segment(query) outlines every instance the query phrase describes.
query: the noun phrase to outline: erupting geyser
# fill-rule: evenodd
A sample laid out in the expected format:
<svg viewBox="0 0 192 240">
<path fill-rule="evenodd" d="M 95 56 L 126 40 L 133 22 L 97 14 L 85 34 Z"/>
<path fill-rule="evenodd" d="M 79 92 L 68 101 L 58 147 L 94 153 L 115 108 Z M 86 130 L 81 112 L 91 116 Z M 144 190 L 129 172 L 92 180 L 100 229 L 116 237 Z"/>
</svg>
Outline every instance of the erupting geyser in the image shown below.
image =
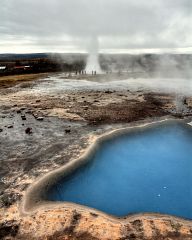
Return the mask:
<svg viewBox="0 0 192 240">
<path fill-rule="evenodd" d="M 102 72 L 99 62 L 99 45 L 98 38 L 96 37 L 92 37 L 90 43 L 89 50 L 88 48 L 89 52 L 89 55 L 87 60 L 87 64 L 85 70 L 87 73 L 91 73 L 95 72 L 98 73 L 102 73 Z"/>
</svg>

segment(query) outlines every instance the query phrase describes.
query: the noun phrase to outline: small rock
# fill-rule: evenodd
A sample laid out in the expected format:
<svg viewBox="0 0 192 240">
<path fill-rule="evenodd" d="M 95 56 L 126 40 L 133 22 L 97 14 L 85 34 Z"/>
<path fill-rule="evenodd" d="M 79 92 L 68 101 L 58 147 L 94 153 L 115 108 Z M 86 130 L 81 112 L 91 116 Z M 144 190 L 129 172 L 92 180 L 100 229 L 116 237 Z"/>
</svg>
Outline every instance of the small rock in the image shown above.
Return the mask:
<svg viewBox="0 0 192 240">
<path fill-rule="evenodd" d="M 108 90 L 106 91 L 104 92 L 108 94 L 113 93 L 113 92 Z"/>
<path fill-rule="evenodd" d="M 25 115 L 21 115 L 22 120 L 26 120 L 26 116 Z"/>
<path fill-rule="evenodd" d="M 25 133 L 30 135 L 31 133 L 32 135 L 32 128 L 29 127 L 25 129 Z"/>
<path fill-rule="evenodd" d="M 70 129 L 66 129 L 65 132 L 66 133 L 68 134 L 72 132 L 71 131 Z"/>
<path fill-rule="evenodd" d="M 22 111 L 26 109 L 27 108 L 23 107 L 19 109 Z"/>
<path fill-rule="evenodd" d="M 13 125 L 8 125 L 7 128 L 11 129 L 12 127 L 13 129 Z"/>
<path fill-rule="evenodd" d="M 45 120 L 44 119 L 43 117 L 37 117 L 36 120 L 41 121 Z"/>
<path fill-rule="evenodd" d="M 21 110 L 17 110 L 18 115 L 20 112 L 21 114 Z"/>
<path fill-rule="evenodd" d="M 26 114 L 32 114 L 32 111 L 30 110 L 25 111 Z"/>
<path fill-rule="evenodd" d="M 0 129 L 0 132 L 3 132 L 3 129 Z"/>
<path fill-rule="evenodd" d="M 91 212 L 89 213 L 94 217 L 98 217 L 98 214 Z"/>
<path fill-rule="evenodd" d="M 36 104 L 37 103 L 41 102 L 41 100 L 36 100 Z"/>
</svg>

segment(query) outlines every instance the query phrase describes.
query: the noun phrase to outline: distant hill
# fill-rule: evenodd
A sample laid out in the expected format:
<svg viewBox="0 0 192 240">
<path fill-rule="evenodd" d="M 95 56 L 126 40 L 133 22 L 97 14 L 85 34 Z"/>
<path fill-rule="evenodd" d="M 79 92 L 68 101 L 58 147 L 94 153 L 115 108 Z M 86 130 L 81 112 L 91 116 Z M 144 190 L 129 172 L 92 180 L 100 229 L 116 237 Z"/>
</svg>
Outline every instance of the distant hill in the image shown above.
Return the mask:
<svg viewBox="0 0 192 240">
<path fill-rule="evenodd" d="M 46 53 L 34 53 L 32 54 L 0 54 L 0 60 L 7 61 L 12 60 L 10 61 L 21 60 L 31 59 L 42 58 L 47 58 L 48 56 L 48 54 Z"/>
</svg>

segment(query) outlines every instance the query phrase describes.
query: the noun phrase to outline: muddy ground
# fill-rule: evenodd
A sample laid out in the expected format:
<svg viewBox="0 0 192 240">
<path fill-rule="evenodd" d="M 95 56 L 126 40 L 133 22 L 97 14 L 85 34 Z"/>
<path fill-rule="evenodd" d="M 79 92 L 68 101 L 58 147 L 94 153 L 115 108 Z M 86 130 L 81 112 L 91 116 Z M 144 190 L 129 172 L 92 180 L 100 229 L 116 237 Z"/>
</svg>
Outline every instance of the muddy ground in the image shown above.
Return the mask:
<svg viewBox="0 0 192 240">
<path fill-rule="evenodd" d="M 44 80 L 42 74 L 39 78 L 21 83 L 15 83 L 5 87 L 1 84 L 0 93 L 0 191 L 0 239 L 108 239 L 192 239 L 192 226 L 190 222 L 163 216 L 137 216 L 129 218 L 124 222 L 115 220 L 81 209 L 68 209 L 59 206 L 52 209 L 40 209 L 35 213 L 25 216 L 20 215 L 19 206 L 28 186 L 38 178 L 80 156 L 92 142 L 94 137 L 110 130 L 131 125 L 162 118 L 166 116 L 176 118 L 190 118 L 192 114 L 192 98 L 188 96 L 179 98 L 179 108 L 178 104 L 178 96 L 174 93 L 167 93 L 160 91 L 156 91 L 136 89 L 95 89 L 60 89 L 47 91 L 47 85 L 44 90 L 38 87 L 41 81 L 49 84 L 49 80 Z"/>
</svg>

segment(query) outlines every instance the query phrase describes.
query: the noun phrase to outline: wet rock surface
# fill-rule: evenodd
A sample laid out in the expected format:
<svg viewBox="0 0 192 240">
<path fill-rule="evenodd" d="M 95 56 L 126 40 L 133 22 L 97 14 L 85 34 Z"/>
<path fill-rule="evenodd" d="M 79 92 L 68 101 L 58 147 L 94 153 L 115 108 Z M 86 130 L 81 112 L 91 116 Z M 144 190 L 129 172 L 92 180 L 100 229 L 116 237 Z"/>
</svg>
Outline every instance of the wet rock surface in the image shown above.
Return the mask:
<svg viewBox="0 0 192 240">
<path fill-rule="evenodd" d="M 0 150 L 1 154 L 0 163 L 0 239 L 91 239 L 95 240 L 102 239 L 192 239 L 192 227 L 190 223 L 180 220 L 163 217 L 147 216 L 141 216 L 119 221 L 87 210 L 67 209 L 63 207 L 56 207 L 52 209 L 40 210 L 33 214 L 21 217 L 19 210 L 19 204 L 28 187 L 38 178 L 55 169 L 59 168 L 73 159 L 79 157 L 94 140 L 97 136 L 114 129 L 131 125 L 138 121 L 144 121 L 166 116 L 189 117 L 192 113 L 192 98 L 188 96 L 182 99 L 179 111 L 175 94 L 138 90 L 134 91 L 130 89 L 120 90 L 80 90 L 76 91 L 68 90 L 43 94 L 39 91 L 36 95 L 31 89 L 31 85 L 39 86 L 37 81 L 26 87 L 17 86 L 0 90 Z"/>
<path fill-rule="evenodd" d="M 0 239 L 2 239 L 6 237 L 10 237 L 12 238 L 16 237 L 19 229 L 19 226 L 16 221 L 12 220 L 13 221 L 6 221 L 0 224 Z"/>
</svg>

